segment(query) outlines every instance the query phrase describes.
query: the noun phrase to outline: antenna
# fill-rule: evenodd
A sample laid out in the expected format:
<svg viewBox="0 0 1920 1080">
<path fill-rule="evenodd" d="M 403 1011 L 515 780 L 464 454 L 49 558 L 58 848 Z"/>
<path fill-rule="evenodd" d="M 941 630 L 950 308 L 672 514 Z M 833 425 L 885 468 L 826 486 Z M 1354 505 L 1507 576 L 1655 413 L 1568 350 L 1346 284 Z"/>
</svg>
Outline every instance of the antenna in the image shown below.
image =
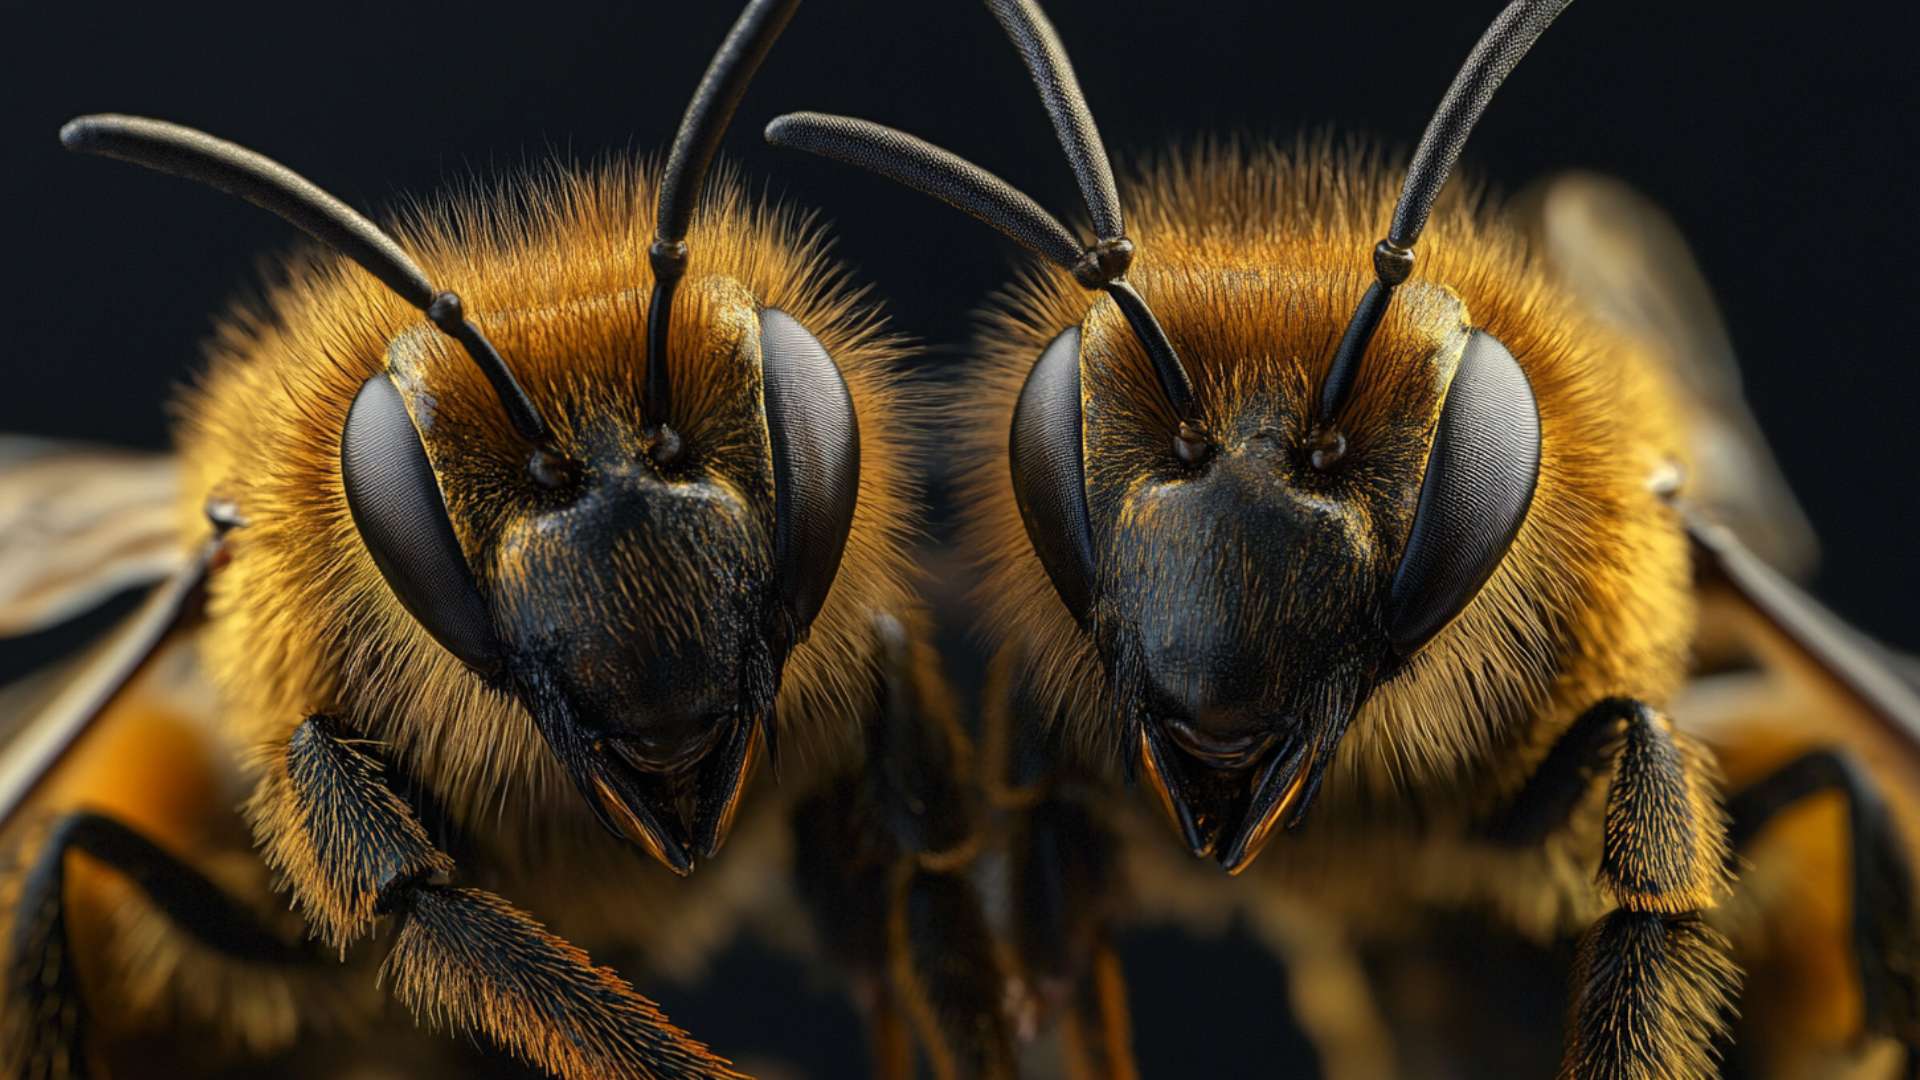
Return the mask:
<svg viewBox="0 0 1920 1080">
<path fill-rule="evenodd" d="M 1069 59 L 1054 28 L 1032 0 L 989 0 L 989 9 L 1022 56 L 1072 169 L 1093 220 L 1096 236 L 1104 242 L 1122 239 L 1125 230 L 1116 184 L 1106 151 Z"/>
<path fill-rule="evenodd" d="M 799 0 L 753 0 L 739 17 L 711 61 L 684 114 L 660 182 L 656 211 L 656 234 L 647 254 L 655 279 L 647 310 L 644 417 L 649 428 L 664 428 L 671 400 L 666 367 L 672 300 L 689 261 L 689 249 L 685 242 L 708 171 L 719 145 L 752 78 L 799 5 Z"/>
<path fill-rule="evenodd" d="M 1195 464 L 1208 454 L 1209 438 L 1199 420 L 1190 377 L 1146 301 L 1124 278 L 1135 250 L 1124 234 L 1123 217 L 1113 173 L 1096 126 L 1059 37 L 1034 0 L 989 0 L 988 6 L 1019 51 L 1038 90 L 1094 222 L 1097 242 L 1086 246 L 1055 217 L 1009 183 L 950 152 L 893 128 L 850 117 L 804 112 L 781 115 L 768 126 L 765 137 L 774 145 L 813 153 L 878 173 L 973 216 L 1037 255 L 1068 270 L 1083 287 L 1110 294 L 1150 358 L 1160 387 L 1180 423 L 1176 447 L 1183 460 Z"/>
<path fill-rule="evenodd" d="M 457 294 L 437 289 L 397 243 L 355 210 L 285 166 L 258 153 L 191 128 L 156 120 L 111 114 L 78 117 L 61 127 L 61 143 L 70 150 L 119 159 L 214 187 L 270 211 L 361 266 L 428 317 L 436 327 L 459 343 L 487 378 L 517 432 L 529 442 L 543 446 L 549 439 L 548 427 L 493 345 L 466 315 Z"/>
<path fill-rule="evenodd" d="M 1338 345 L 1320 396 L 1321 424 L 1330 426 L 1351 392 L 1370 341 L 1395 291 L 1410 275 L 1414 264 L 1413 248 L 1472 131 L 1499 86 L 1549 26 L 1573 0 L 1512 0 L 1483 34 L 1450 85 L 1418 144 L 1393 213 L 1387 237 L 1378 242 L 1372 256 L 1376 278 L 1360 301 Z"/>
</svg>

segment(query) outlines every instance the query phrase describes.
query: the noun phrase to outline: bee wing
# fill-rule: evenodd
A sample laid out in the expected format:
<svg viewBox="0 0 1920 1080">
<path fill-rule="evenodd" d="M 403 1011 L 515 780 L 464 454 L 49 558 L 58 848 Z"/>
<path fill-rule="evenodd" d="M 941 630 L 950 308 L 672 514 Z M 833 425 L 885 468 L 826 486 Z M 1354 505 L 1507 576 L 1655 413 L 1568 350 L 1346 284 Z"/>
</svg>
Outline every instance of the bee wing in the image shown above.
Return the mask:
<svg viewBox="0 0 1920 1080">
<path fill-rule="evenodd" d="M 0 436 L 0 638 L 15 636 L 60 622 L 121 590 L 166 578 L 188 560 L 191 553 L 180 533 L 179 502 L 181 481 L 177 463 L 172 456 L 14 436 Z"/>
<path fill-rule="evenodd" d="M 210 573 L 218 566 L 225 540 L 218 534 L 181 559 L 173 572 L 70 679 L 55 688 L 37 713 L 21 725 L 0 754 L 0 829 L 41 782 L 92 723 L 142 671 L 181 627 L 197 621 L 203 611 L 204 587 Z M 8 694 L 9 705 L 37 699 L 46 688 L 29 684 L 16 696 Z"/>
<path fill-rule="evenodd" d="M 1571 173 L 1548 180 L 1523 201 L 1530 211 L 1536 240 L 1555 273 L 1595 315 L 1659 350 L 1691 405 L 1693 471 L 1684 484 L 1688 499 L 1734 530 L 1756 554 L 1791 577 L 1802 579 L 1817 557 L 1816 535 L 1790 490 L 1745 402 L 1736 356 L 1709 287 L 1676 225 L 1663 212 L 1623 183 L 1593 174 Z"/>
<path fill-rule="evenodd" d="M 1821 684 L 1818 689 L 1846 700 L 1854 708 L 1840 711 L 1870 718 L 1875 744 L 1898 748 L 1910 767 L 1920 766 L 1920 664 L 1877 643 L 1845 623 L 1753 552 L 1735 532 L 1691 508 L 1687 515 L 1702 587 L 1710 599 L 1729 598 L 1756 655 Z"/>
</svg>

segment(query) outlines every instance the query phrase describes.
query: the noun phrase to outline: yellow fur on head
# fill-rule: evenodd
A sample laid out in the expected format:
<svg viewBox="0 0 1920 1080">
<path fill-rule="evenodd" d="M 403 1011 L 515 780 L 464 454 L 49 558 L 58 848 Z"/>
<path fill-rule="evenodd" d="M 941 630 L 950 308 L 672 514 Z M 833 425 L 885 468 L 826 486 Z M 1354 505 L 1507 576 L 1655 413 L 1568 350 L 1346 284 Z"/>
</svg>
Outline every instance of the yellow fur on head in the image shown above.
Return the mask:
<svg viewBox="0 0 1920 1080">
<path fill-rule="evenodd" d="M 397 602 L 354 529 L 341 482 L 340 444 L 347 411 L 365 380 L 384 369 L 393 339 L 426 326 L 423 316 L 353 264 L 323 251 L 292 258 L 262 304 L 235 312 L 216 334 L 210 373 L 185 398 L 180 439 L 190 473 L 185 507 L 198 532 L 208 496 L 232 500 L 247 523 L 232 534 L 232 557 L 213 582 L 204 656 L 224 692 L 231 732 L 244 745 L 276 750 L 307 714 L 326 710 L 373 739 L 464 822 L 559 821 L 567 829 L 598 829 L 521 706 L 492 691 L 425 633 Z M 906 440 L 911 408 L 896 371 L 901 347 L 829 260 L 817 230 L 792 213 L 755 200 L 730 178 L 714 184 L 688 238 L 692 259 L 676 305 L 672 344 L 675 425 L 701 438 L 701 411 L 759 380 L 734 350 L 741 316 L 760 306 L 781 308 L 814 333 L 840 367 L 858 412 L 862 455 L 858 504 L 840 572 L 810 634 L 787 663 L 778 703 L 784 750 L 803 767 L 857 746 L 852 720 L 870 699 L 868 611 L 909 611 L 909 547 L 917 510 Z M 412 211 L 394 233 L 438 287 L 456 289 L 544 414 L 560 418 L 563 400 L 638 411 L 656 179 L 648 170 L 615 163 L 580 174 L 557 168 L 522 183 Z M 466 428 L 475 457 L 525 453 L 476 367 L 432 336 L 423 338 L 438 421 Z M 468 493 L 447 476 L 477 477 L 472 461 L 435 461 L 451 501 Z M 714 448 L 716 455 L 763 449 L 760 438 Z"/>
<path fill-rule="evenodd" d="M 1573 714 L 1609 693 L 1663 703 L 1680 683 L 1693 620 L 1688 549 L 1678 518 L 1648 487 L 1662 461 L 1685 462 L 1680 421 L 1660 374 L 1633 345 L 1585 318 L 1529 257 L 1520 234 L 1458 185 L 1441 201 L 1419 246 L 1414 276 L 1396 298 L 1370 348 L 1346 422 L 1350 446 L 1411 431 L 1430 441 L 1437 410 L 1395 415 L 1410 400 L 1408 367 L 1435 353 L 1435 325 L 1448 294 L 1463 304 L 1467 320 L 1507 344 L 1531 382 L 1542 419 L 1542 463 L 1533 505 L 1508 555 L 1478 596 L 1399 676 L 1380 686 L 1358 715 L 1327 780 L 1327 802 L 1364 790 L 1382 795 L 1461 776 L 1515 743 L 1539 746 Z M 1204 417 L 1232 414 L 1256 395 L 1279 395 L 1298 405 L 1316 391 L 1354 306 L 1372 278 L 1368 257 L 1391 214 L 1400 176 L 1369 153 L 1317 142 L 1287 150 L 1212 146 L 1171 156 L 1122 187 L 1137 256 L 1128 278 L 1148 300 L 1192 375 Z M 966 544 L 980 566 L 986 627 L 1000 646 L 1025 657 L 1028 678 L 1043 702 L 1057 703 L 1089 757 L 1112 764 L 1125 752 L 1106 717 L 1105 677 L 1090 641 L 1075 627 L 1032 549 L 1013 495 L 1007 456 L 1011 416 L 1025 377 L 1046 344 L 1063 328 L 1084 323 L 1083 392 L 1119 395 L 1103 407 L 1159 418 L 1166 411 L 1147 362 L 1112 302 L 1084 291 L 1063 271 L 1045 268 L 1027 274 L 987 316 L 980 337 L 980 364 L 951 408 L 973 433 L 973 451 L 961 485 Z M 1087 462 L 1090 479 L 1112 463 Z"/>
</svg>

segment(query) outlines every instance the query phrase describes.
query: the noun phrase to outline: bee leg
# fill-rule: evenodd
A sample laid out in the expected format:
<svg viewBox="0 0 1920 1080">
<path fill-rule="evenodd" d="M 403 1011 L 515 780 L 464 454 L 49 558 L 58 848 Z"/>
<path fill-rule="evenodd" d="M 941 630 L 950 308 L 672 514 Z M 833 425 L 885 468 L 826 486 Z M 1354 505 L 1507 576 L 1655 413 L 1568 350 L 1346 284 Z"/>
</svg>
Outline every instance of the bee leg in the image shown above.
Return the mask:
<svg viewBox="0 0 1920 1080">
<path fill-rule="evenodd" d="M 895 880 L 891 917 L 888 924 L 890 950 L 893 956 L 893 984 L 937 1078 L 1007 1078 L 1017 1073 L 1003 1011 L 1004 985 L 975 887 L 953 852 L 921 853 L 900 868 Z"/>
<path fill-rule="evenodd" d="M 1728 802 L 1733 849 L 1742 851 L 1780 812 L 1824 793 L 1839 793 L 1845 798 L 1850 846 L 1852 955 L 1857 959 L 1866 1030 L 1896 1038 L 1906 1047 L 1910 1066 L 1920 1062 L 1920 952 L 1920 922 L 1916 918 L 1914 875 L 1897 829 L 1871 777 L 1843 752 L 1824 749 L 1803 754 L 1734 795 Z"/>
<path fill-rule="evenodd" d="M 873 1035 L 875 1074 L 891 1078 L 912 1076 L 911 1048 L 902 1036 L 909 1026 L 937 1077 L 1011 1077 L 1014 1059 L 1003 1014 L 1004 984 L 970 872 L 978 846 L 965 784 L 972 746 L 959 728 L 931 646 L 914 639 L 896 618 L 876 616 L 877 707 L 867 726 L 868 749 L 863 767 L 802 807 L 798 817 L 801 887 L 830 950 L 861 982 Z"/>
<path fill-rule="evenodd" d="M 953 712 L 951 692 L 941 676 L 936 653 L 926 641 L 910 637 L 898 621 L 884 615 L 875 621 L 880 671 L 877 715 L 870 725 L 866 777 L 878 832 L 889 840 L 896 854 L 889 875 L 886 954 L 890 960 L 892 993 L 911 1024 L 937 1078 L 1004 1078 L 1016 1074 L 1004 1009 L 1006 985 L 971 873 L 979 845 L 972 804 L 964 779 L 971 775 L 972 746 Z"/>
<path fill-rule="evenodd" d="M 1058 726 L 1023 721 L 1014 707 L 997 710 L 990 721 L 1010 729 L 994 733 L 996 744 L 1007 747 L 1001 782 L 993 784 L 993 799 L 1008 815 L 1010 931 L 1024 980 L 1042 1017 L 1059 1016 L 1067 1075 L 1077 1079 L 1102 1077 L 1126 1080 L 1137 1076 L 1125 975 L 1112 939 L 1125 897 L 1114 839 L 1075 793 L 1070 779 L 1059 776 L 1057 748 L 1050 741 Z"/>
<path fill-rule="evenodd" d="M 1058 797 L 1038 801 L 1012 828 L 1010 876 L 1014 938 L 1027 982 L 1041 998 L 1040 1007 L 1060 1015 L 1067 1075 L 1080 1079 L 1136 1077 L 1125 975 L 1112 939 L 1113 924 L 1108 915 L 1119 895 L 1111 840 L 1081 804 Z"/>
<path fill-rule="evenodd" d="M 1284 963 L 1291 1018 L 1314 1048 L 1323 1080 L 1367 1080 L 1406 1073 L 1399 1065 L 1401 1032 L 1389 1024 L 1388 1002 L 1376 985 L 1381 980 L 1369 967 L 1387 960 L 1401 965 L 1415 960 L 1411 949 L 1393 948 L 1383 957 L 1364 953 L 1345 924 L 1330 914 L 1276 895 L 1265 899 L 1253 913 L 1262 938 Z"/>
<path fill-rule="evenodd" d="M 883 1080 L 912 1080 L 914 1050 L 899 997 L 892 988 L 887 935 L 893 867 L 899 855 L 891 840 L 871 828 L 864 772 L 839 779 L 797 805 L 794 816 L 796 886 L 836 971 L 848 973 L 854 982 L 856 1001 L 868 1024 L 871 1074 Z"/>
<path fill-rule="evenodd" d="M 381 971 L 381 981 L 423 1021 L 479 1034 L 524 1061 L 566 1080 L 594 1078 L 739 1077 L 725 1062 L 668 1021 L 658 1008 L 609 968 L 596 966 L 586 954 L 495 894 L 445 883 L 454 868 L 451 858 L 436 848 L 410 807 L 386 784 L 375 759 L 346 741 L 337 722 L 317 714 L 300 725 L 269 769 L 247 808 L 268 864 L 283 874 L 310 926 L 338 949 L 369 934 L 380 917 L 393 916 L 400 925 Z"/>
<path fill-rule="evenodd" d="M 1714 1076 L 1715 1043 L 1722 1038 L 1740 974 L 1729 958 L 1729 944 L 1702 919 L 1730 889 L 1726 819 L 1716 794 L 1717 774 L 1710 755 L 1649 706 L 1629 699 L 1609 699 L 1589 708 L 1553 749 L 1493 833 L 1510 841 L 1525 841 L 1565 819 L 1595 776 L 1592 762 L 1612 760 L 1612 776 L 1607 789 L 1599 882 L 1617 906 L 1584 934 L 1576 956 L 1563 1077 L 1625 1078 Z"/>
<path fill-rule="evenodd" d="M 312 954 L 279 938 L 250 911 L 199 872 L 137 832 L 109 816 L 75 811 L 56 820 L 23 878 L 13 909 L 0 1037 L 0 1061 L 7 1075 L 28 1078 L 83 1078 L 90 1073 L 86 1053 L 89 1021 L 67 928 L 67 855 L 83 854 L 130 880 L 176 928 L 218 955 L 248 964 L 293 965 L 313 962 Z"/>
</svg>

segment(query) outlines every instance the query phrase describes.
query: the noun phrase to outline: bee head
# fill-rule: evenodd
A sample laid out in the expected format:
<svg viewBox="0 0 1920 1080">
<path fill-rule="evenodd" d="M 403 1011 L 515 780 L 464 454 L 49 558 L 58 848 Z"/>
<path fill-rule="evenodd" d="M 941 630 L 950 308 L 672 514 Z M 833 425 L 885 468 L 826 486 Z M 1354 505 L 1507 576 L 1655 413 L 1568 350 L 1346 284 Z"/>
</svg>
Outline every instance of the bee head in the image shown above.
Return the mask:
<svg viewBox="0 0 1920 1080">
<path fill-rule="evenodd" d="M 717 51 L 682 120 L 656 193 L 649 293 L 578 299 L 568 310 L 528 312 L 504 339 L 519 364 L 591 367 L 591 355 L 626 357 L 625 371 L 600 381 L 575 378 L 541 417 L 482 329 L 436 299 L 428 318 L 476 359 L 520 439 L 471 431 L 486 410 L 448 410 L 413 343 L 397 340 L 383 372 L 367 380 L 347 418 L 340 451 L 344 489 L 362 540 L 401 604 L 450 653 L 521 700 L 570 778 L 604 825 L 682 875 L 725 842 L 763 737 L 771 754 L 778 680 L 791 648 L 807 633 L 835 576 L 851 528 L 859 476 L 859 434 L 851 397 L 835 362 L 812 333 L 784 311 L 761 307 L 740 283 L 712 277 L 682 293 L 694 257 L 688 239 L 712 157 L 752 75 L 792 15 L 798 0 L 752 0 Z"/>
<path fill-rule="evenodd" d="M 771 737 L 779 675 L 792 647 L 809 628 L 834 578 L 851 523 L 859 469 L 858 430 L 848 389 L 824 347 L 784 311 L 758 308 L 737 282 L 703 278 L 680 291 L 675 409 L 655 423 L 636 405 L 642 369 L 634 362 L 639 291 L 475 320 L 520 370 L 571 373 L 560 393 L 541 396 L 547 437 L 536 445 L 516 437 L 470 364 L 429 328 L 411 328 L 393 341 L 384 371 L 367 381 L 348 415 L 341 444 L 342 482 L 361 539 L 397 600 L 439 644 L 499 689 L 518 696 L 565 769 L 606 824 L 682 873 L 721 846 L 762 741 Z"/>
<path fill-rule="evenodd" d="M 1074 285 L 1103 294 L 1090 317 L 1062 317 L 1027 371 L 1011 417 L 1006 459 L 1023 529 L 1055 592 L 1097 655 L 1118 729 L 1191 848 L 1237 873 L 1283 821 L 1296 823 L 1315 794 L 1353 715 L 1377 686 L 1467 606 L 1503 559 L 1530 508 L 1541 456 L 1540 420 L 1531 386 L 1508 348 L 1433 297 L 1422 301 L 1418 331 L 1402 341 L 1375 339 L 1397 290 L 1412 277 L 1414 245 L 1476 120 L 1503 79 L 1568 0 L 1514 0 L 1495 20 L 1453 83 L 1416 151 L 1357 308 L 1295 312 L 1299 296 L 1325 297 L 1348 276 L 1321 272 L 1251 287 L 1227 275 L 1287 275 L 1287 263 L 1230 266 L 1232 247 L 1219 242 L 1246 222 L 1182 239 L 1201 258 L 1181 272 L 1149 273 L 1154 250 L 1129 239 L 1110 162 L 1063 45 L 1034 0 L 989 0 L 988 5 L 1021 54 L 1075 174 L 1096 236 L 1089 244 L 1017 188 L 946 151 L 869 121 L 802 112 L 769 125 L 769 141 L 870 168 L 968 212 L 1052 263 Z M 1007 321 L 1014 338 L 1050 320 L 1030 309 Z M 1396 382 L 1412 371 L 1405 395 L 1362 383 Z M 1238 321 L 1254 334 L 1221 334 L 1217 321 Z M 1175 317 L 1176 304 L 1199 297 L 1198 312 Z M 1401 411 L 1368 414 L 1363 402 Z M 1144 272 L 1128 279 L 1137 253 Z"/>
<path fill-rule="evenodd" d="M 264 682 L 319 696 L 428 762 L 430 786 L 473 792 L 528 755 L 503 698 L 516 699 L 599 822 L 683 874 L 723 843 L 762 742 L 773 753 L 774 707 L 785 665 L 822 610 L 850 537 L 860 481 L 860 433 L 849 388 L 828 348 L 779 303 L 828 324 L 855 355 L 874 335 L 849 309 L 815 250 L 788 242 L 787 219 L 730 195 L 718 209 L 699 205 L 711 161 L 749 80 L 798 5 L 796 0 L 751 0 L 718 50 L 683 119 L 657 184 L 618 167 L 587 181 L 565 175 L 413 230 L 432 278 L 394 239 L 302 177 L 259 154 L 177 125 L 119 115 L 79 118 L 61 131 L 64 144 L 205 182 L 280 214 L 343 258 L 295 262 L 271 319 L 236 328 L 260 410 L 289 406 L 278 431 L 326 428 L 327 474 L 301 472 L 320 447 L 282 438 L 282 456 L 219 479 L 261 510 L 251 543 L 278 556 L 249 560 L 289 604 L 289 617 L 247 609 L 223 625 L 260 634 Z M 258 444 L 269 423 L 218 416 L 200 422 Z M 434 282 L 443 274 L 471 287 L 476 310 Z M 456 747 L 437 727 L 451 722 L 487 745 Z M 850 651 L 839 635 L 823 650 L 838 660 Z M 349 260 L 387 287 L 375 292 Z"/>
<path fill-rule="evenodd" d="M 1471 327 L 1459 298 L 1432 284 L 1410 285 L 1374 345 L 1376 372 L 1330 441 L 1316 394 L 1327 367 L 1324 345 L 1343 321 L 1338 289 L 1303 268 L 1226 267 L 1218 257 L 1163 274 L 1145 266 L 1139 277 L 1192 375 L 1198 424 L 1209 434 L 1204 456 L 1183 455 L 1150 361 L 1118 310 L 1103 302 L 1046 346 L 1019 393 L 1009 446 L 1013 489 L 1027 534 L 1057 593 L 1097 654 L 1121 739 L 1194 852 L 1237 872 L 1280 826 L 1301 819 L 1358 708 L 1470 602 L 1501 561 L 1527 512 L 1538 467 L 1539 426 L 1528 382 L 1496 339 Z"/>
</svg>

